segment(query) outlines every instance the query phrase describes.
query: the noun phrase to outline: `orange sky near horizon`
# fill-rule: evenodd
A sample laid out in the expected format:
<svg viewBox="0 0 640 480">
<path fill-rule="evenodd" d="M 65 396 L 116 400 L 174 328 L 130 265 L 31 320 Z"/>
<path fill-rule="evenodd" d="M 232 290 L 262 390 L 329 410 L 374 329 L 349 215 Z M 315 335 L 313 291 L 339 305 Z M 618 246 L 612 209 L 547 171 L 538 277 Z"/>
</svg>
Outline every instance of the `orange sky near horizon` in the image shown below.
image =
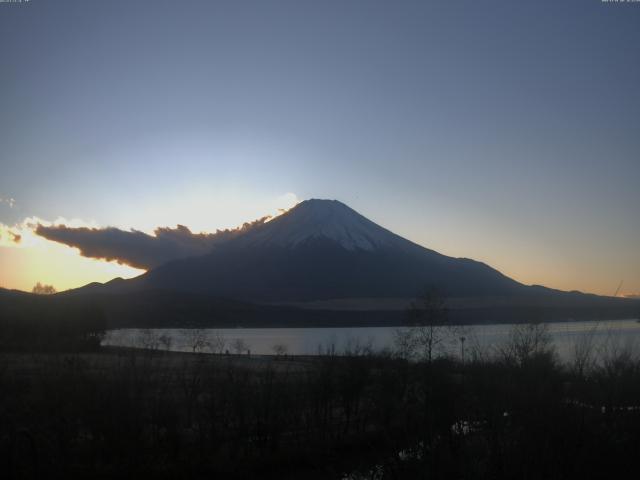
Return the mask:
<svg viewBox="0 0 640 480">
<path fill-rule="evenodd" d="M 484 262 L 508 276 L 525 284 L 537 284 L 564 290 L 576 290 L 608 296 L 614 295 L 622 279 L 619 296 L 639 294 L 640 290 L 640 275 L 628 277 L 614 278 L 611 273 L 610 257 L 595 258 L 590 262 L 579 263 L 559 251 L 552 256 L 542 243 L 535 249 L 524 250 L 516 237 L 505 237 L 497 250 L 493 244 L 493 237 L 478 234 L 472 243 L 462 236 L 439 234 L 425 235 L 422 231 L 398 226 L 391 230 L 422 245 L 447 255 L 465 257 Z M 0 258 L 2 266 L 0 270 L 0 287 L 28 291 L 38 282 L 52 285 L 59 291 L 80 287 L 92 282 L 106 282 L 116 277 L 129 278 L 142 274 L 143 270 L 109 261 L 84 257 L 80 254 L 78 249 L 44 239 L 22 225 L 19 229 L 13 228 L 24 237 L 19 244 L 13 243 L 7 234 L 7 227 L 0 231 Z M 289 198 L 287 207 L 298 202 L 294 196 Z M 69 222 L 78 226 L 79 221 Z M 582 254 L 573 248 L 574 254 Z M 600 273 L 608 269 L 608 275 Z"/>
</svg>

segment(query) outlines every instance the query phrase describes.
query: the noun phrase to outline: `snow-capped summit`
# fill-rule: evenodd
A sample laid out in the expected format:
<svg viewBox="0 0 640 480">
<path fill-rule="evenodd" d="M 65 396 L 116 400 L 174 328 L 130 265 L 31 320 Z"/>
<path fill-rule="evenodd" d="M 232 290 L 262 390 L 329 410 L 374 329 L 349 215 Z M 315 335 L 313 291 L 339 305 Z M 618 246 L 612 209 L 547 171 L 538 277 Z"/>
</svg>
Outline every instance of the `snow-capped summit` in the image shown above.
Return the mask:
<svg viewBox="0 0 640 480">
<path fill-rule="evenodd" d="M 369 220 L 346 205 L 336 200 L 312 199 L 301 202 L 290 210 L 247 234 L 238 242 L 247 247 L 266 246 L 295 247 L 314 241 L 330 240 L 349 250 L 360 250 L 371 251 L 383 247 L 399 247 L 409 242 Z"/>
</svg>

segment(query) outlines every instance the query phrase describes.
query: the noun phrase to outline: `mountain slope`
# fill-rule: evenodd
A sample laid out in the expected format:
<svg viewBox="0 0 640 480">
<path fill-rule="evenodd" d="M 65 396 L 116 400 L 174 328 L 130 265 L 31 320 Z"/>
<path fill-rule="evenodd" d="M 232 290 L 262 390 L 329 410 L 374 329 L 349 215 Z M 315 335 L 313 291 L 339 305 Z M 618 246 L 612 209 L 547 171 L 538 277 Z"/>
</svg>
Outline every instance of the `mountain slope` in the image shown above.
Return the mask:
<svg viewBox="0 0 640 480">
<path fill-rule="evenodd" d="M 279 217 L 217 247 L 208 255 L 170 262 L 126 283 L 128 289 L 163 289 L 207 293 L 218 296 L 261 302 L 303 301 L 357 297 L 412 297 L 431 286 L 436 286 L 449 296 L 489 296 L 518 294 L 525 287 L 484 264 L 472 260 L 448 257 L 415 244 L 375 224 L 340 202 L 327 200 L 307 200 Z"/>
</svg>

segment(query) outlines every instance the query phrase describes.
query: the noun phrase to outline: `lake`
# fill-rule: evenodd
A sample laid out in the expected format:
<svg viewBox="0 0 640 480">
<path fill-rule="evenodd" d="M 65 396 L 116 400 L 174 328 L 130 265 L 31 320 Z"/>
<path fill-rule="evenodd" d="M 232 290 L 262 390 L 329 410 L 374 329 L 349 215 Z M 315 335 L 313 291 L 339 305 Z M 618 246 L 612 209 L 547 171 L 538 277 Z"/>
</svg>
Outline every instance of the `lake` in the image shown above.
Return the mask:
<svg viewBox="0 0 640 480">
<path fill-rule="evenodd" d="M 293 355 L 314 355 L 320 353 L 334 352 L 338 354 L 360 351 L 364 348 L 370 348 L 375 351 L 394 348 L 394 341 L 398 327 L 359 327 L 355 328 L 231 328 L 190 330 L 186 329 L 121 329 L 108 331 L 102 344 L 106 346 L 121 346 L 125 347 L 167 349 L 172 351 L 221 353 L 225 352 L 264 355 L 273 354 L 277 350 Z M 634 319 L 594 322 L 568 322 L 547 324 L 550 337 L 560 358 L 565 361 L 571 360 L 577 346 L 592 344 L 596 353 L 603 355 L 609 352 L 627 349 L 635 354 L 640 352 L 640 323 Z M 474 348 L 487 353 L 507 342 L 514 326 L 509 324 L 481 325 L 459 327 L 455 330 L 441 328 L 439 332 L 445 340 L 440 346 L 439 352 L 459 356 L 465 351 L 467 356 Z"/>
</svg>

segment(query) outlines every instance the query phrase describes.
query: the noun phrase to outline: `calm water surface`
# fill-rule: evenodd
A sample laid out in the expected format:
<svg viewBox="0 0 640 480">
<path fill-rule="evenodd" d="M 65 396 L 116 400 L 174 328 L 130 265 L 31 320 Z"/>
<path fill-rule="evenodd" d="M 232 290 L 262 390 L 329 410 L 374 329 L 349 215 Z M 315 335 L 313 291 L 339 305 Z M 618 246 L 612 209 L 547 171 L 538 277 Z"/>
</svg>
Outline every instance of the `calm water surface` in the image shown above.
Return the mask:
<svg viewBox="0 0 640 480">
<path fill-rule="evenodd" d="M 194 351 L 209 352 L 235 352 L 239 350 L 253 354 L 273 354 L 277 345 L 282 346 L 290 355 L 311 355 L 331 351 L 339 354 L 369 347 L 376 351 L 394 348 L 394 340 L 398 327 L 361 327 L 357 328 L 246 328 L 190 330 L 186 329 L 123 329 L 108 331 L 102 345 L 167 349 L 167 340 L 171 351 Z M 548 324 L 548 330 L 554 346 L 561 359 L 570 361 L 577 346 L 592 344 L 595 352 L 603 355 L 609 352 L 627 349 L 635 354 L 640 353 L 640 323 L 634 319 L 597 322 L 572 322 Z M 462 352 L 460 337 L 465 337 L 464 350 L 468 356 L 474 348 L 488 353 L 506 343 L 514 325 L 502 324 L 498 325 L 465 326 L 454 331 L 447 329 L 440 332 L 447 339 L 441 346 L 440 351 L 459 356 Z M 165 343 L 160 342 L 159 338 L 165 338 Z"/>
</svg>

